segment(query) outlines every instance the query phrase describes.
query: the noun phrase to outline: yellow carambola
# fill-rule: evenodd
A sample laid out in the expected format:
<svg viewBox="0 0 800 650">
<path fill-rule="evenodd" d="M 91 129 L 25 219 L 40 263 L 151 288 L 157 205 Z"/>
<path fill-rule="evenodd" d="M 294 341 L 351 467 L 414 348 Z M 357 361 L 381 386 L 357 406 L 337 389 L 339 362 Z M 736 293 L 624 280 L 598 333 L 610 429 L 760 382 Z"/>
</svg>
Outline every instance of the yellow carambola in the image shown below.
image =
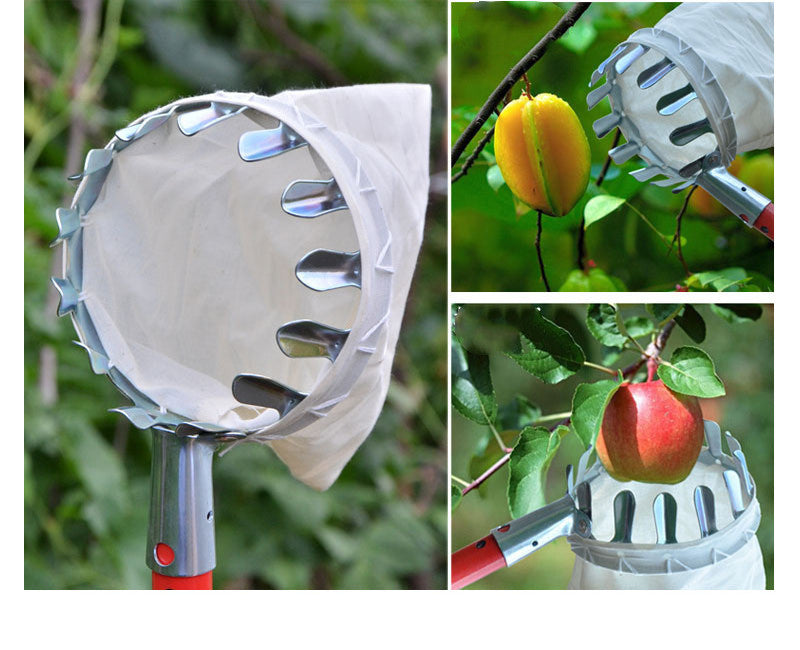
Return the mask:
<svg viewBox="0 0 800 650">
<path fill-rule="evenodd" d="M 497 120 L 495 128 L 495 154 L 497 163 L 507 185 L 518 198 L 535 209 L 552 216 L 562 216 L 570 211 L 584 193 L 588 184 L 590 167 L 590 149 L 585 133 L 574 111 L 565 101 L 552 94 L 542 93 L 532 98 L 526 95 L 506 105 Z"/>
</svg>

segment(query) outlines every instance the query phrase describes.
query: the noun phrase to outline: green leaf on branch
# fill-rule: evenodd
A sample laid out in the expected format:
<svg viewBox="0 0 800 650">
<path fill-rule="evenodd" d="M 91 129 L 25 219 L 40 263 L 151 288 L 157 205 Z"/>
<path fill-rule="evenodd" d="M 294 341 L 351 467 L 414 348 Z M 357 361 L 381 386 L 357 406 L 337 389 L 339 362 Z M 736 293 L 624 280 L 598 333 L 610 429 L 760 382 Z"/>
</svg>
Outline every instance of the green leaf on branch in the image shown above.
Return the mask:
<svg viewBox="0 0 800 650">
<path fill-rule="evenodd" d="M 676 392 L 704 398 L 711 398 L 725 395 L 725 389 L 723 383 L 715 373 L 714 364 L 710 357 L 701 349 L 687 346 L 676 349 L 673 354 L 669 363 L 662 362 L 658 368 L 657 374 L 667 387 Z"/>
<path fill-rule="evenodd" d="M 761 306 L 756 304 L 711 304 L 709 309 L 729 323 L 734 324 L 756 321 L 762 316 L 763 310 Z"/>
<path fill-rule="evenodd" d="M 703 318 L 697 310 L 691 304 L 686 304 L 681 314 L 675 317 L 676 322 L 690 337 L 695 343 L 702 343 L 706 336 L 706 326 Z"/>
<path fill-rule="evenodd" d="M 591 22 L 585 21 L 579 21 L 574 24 L 564 35 L 560 37 L 559 43 L 576 54 L 583 54 L 595 40 L 598 33 L 596 28 Z"/>
<path fill-rule="evenodd" d="M 630 336 L 635 339 L 648 336 L 654 332 L 655 328 L 653 323 L 649 318 L 643 317 L 632 317 L 625 320 L 624 323 L 625 328 Z"/>
<path fill-rule="evenodd" d="M 498 408 L 494 390 L 491 378 L 488 355 L 475 353 L 465 350 L 457 338 L 452 337 L 452 403 L 454 408 L 465 417 L 479 424 L 486 425 L 493 423 L 496 417 Z"/>
<path fill-rule="evenodd" d="M 561 437 L 568 431 L 568 427 L 560 426 L 552 432 L 543 427 L 528 427 L 523 430 L 509 460 L 508 502 L 511 516 L 517 518 L 541 506 L 546 503 L 544 487 L 547 470 L 560 444 Z"/>
<path fill-rule="evenodd" d="M 620 197 L 607 195 L 599 195 L 589 200 L 584 209 L 584 229 L 586 229 L 591 225 L 602 219 L 612 213 L 625 203 L 625 199 Z"/>
<path fill-rule="evenodd" d="M 582 368 L 585 357 L 583 350 L 577 345 L 569 332 L 542 316 L 539 310 L 533 309 L 526 311 L 519 320 L 515 323 L 520 331 L 521 353 L 507 353 L 515 361 L 527 372 L 550 384 L 559 383 Z"/>
<path fill-rule="evenodd" d="M 462 491 L 461 487 L 454 483 L 451 483 L 451 511 L 454 511 L 461 501 L 462 497 Z"/>
<path fill-rule="evenodd" d="M 755 284 L 751 283 L 752 277 L 746 270 L 740 267 L 732 267 L 726 269 L 697 273 L 689 277 L 686 282 L 686 286 L 691 290 L 710 291 L 755 291 L 762 290 Z"/>
<path fill-rule="evenodd" d="M 525 397 L 521 395 L 517 395 L 509 402 L 499 407 L 497 418 L 497 427 L 502 430 L 506 430 L 510 429 L 518 431 L 530 425 L 541 417 L 542 412 L 540 408 L 532 403 Z"/>
<path fill-rule="evenodd" d="M 498 165 L 492 165 L 487 171 L 486 178 L 487 176 L 487 182 L 496 193 L 505 183 L 502 173 Z"/>
<path fill-rule="evenodd" d="M 622 347 L 628 339 L 620 331 L 617 320 L 617 310 L 613 305 L 607 304 L 590 304 L 587 309 L 586 323 L 589 331 L 599 342 L 608 347 Z"/>
<path fill-rule="evenodd" d="M 662 327 L 668 322 L 677 316 L 684 307 L 682 304 L 664 304 L 657 303 L 646 305 L 646 310 L 653 315 L 656 320 L 656 327 L 660 329 Z"/>
<path fill-rule="evenodd" d="M 571 423 L 576 434 L 581 440 L 586 448 L 594 444 L 601 426 L 604 412 L 607 405 L 619 387 L 620 381 L 609 379 L 586 384 L 579 384 L 573 396 Z"/>
</svg>

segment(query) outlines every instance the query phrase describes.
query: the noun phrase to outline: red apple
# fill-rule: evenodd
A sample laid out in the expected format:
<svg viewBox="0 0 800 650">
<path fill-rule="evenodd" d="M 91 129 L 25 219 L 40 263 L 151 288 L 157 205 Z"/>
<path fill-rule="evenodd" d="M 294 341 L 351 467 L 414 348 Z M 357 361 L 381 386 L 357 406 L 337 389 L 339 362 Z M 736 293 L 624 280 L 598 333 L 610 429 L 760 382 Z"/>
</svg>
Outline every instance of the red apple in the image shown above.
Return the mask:
<svg viewBox="0 0 800 650">
<path fill-rule="evenodd" d="M 621 385 L 606 408 L 596 446 L 598 457 L 610 475 L 618 480 L 632 480 L 651 483 L 678 483 L 687 477 L 698 458 L 704 437 L 703 417 L 697 397 L 674 393 L 659 380 L 642 383 Z"/>
</svg>

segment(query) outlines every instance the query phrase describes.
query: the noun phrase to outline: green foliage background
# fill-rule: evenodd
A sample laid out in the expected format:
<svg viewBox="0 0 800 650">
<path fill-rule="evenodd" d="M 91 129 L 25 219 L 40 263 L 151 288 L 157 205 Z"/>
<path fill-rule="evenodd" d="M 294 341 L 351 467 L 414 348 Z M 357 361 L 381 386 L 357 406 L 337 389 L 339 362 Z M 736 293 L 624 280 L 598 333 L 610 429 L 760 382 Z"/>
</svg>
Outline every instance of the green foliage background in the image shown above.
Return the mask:
<svg viewBox="0 0 800 650">
<path fill-rule="evenodd" d="M 104 146 L 114 131 L 143 113 L 179 97 L 222 88 L 271 94 L 290 87 L 319 87 L 346 83 L 417 82 L 433 84 L 432 168 L 442 185 L 447 155 L 443 142 L 446 33 L 446 4 L 435 1 L 204 2 L 184 0 L 109 0 L 103 3 L 99 37 L 91 60 L 97 62 L 86 83 L 74 85 L 80 52 L 78 2 L 28 0 L 25 4 L 25 587 L 30 588 L 148 588 L 150 575 L 144 563 L 151 437 L 107 410 L 126 402 L 106 378 L 92 375 L 85 352 L 70 342 L 76 337 L 67 318 L 57 320 L 49 277 L 60 272 L 48 244 L 57 234 L 54 209 L 67 204 L 72 188 L 64 178 L 79 171 L 87 149 Z M 267 447 L 242 445 L 215 462 L 217 555 L 216 588 L 445 588 L 446 579 L 445 432 L 446 412 L 446 203 L 440 188 L 429 203 L 424 244 L 402 330 L 388 400 L 375 430 L 328 492 L 318 493 L 297 482 Z M 77 166 L 67 168 L 72 130 L 83 134 Z M 41 371 L 55 358 L 55 374 Z"/>
<path fill-rule="evenodd" d="M 694 305 L 706 322 L 707 336 L 701 344 L 694 343 L 679 326 L 671 334 L 663 356 L 669 360 L 672 351 L 684 345 L 698 346 L 709 354 L 726 389 L 725 397 L 701 400 L 704 417 L 716 421 L 739 440 L 756 483 L 762 518 L 757 535 L 763 552 L 768 588 L 772 590 L 774 582 L 774 308 L 766 304 L 760 320 L 731 324 L 714 315 L 707 305 Z M 518 331 L 490 316 L 492 309 L 479 305 L 464 306 L 457 332 L 468 350 L 490 355 L 490 367 L 498 404 L 506 405 L 519 393 L 540 408 L 543 416 L 570 411 L 573 394 L 578 384 L 606 379 L 606 375 L 586 367 L 559 384 L 548 385 L 523 370 L 506 353 L 518 343 Z M 561 538 L 511 567 L 488 576 L 470 587 L 474 589 L 565 589 L 571 575 L 574 557 L 565 539 Z M 507 496 L 508 470 L 507 464 L 480 487 L 463 497 L 452 515 L 452 551 L 486 535 L 490 529 L 510 520 Z M 606 357 L 608 352 L 589 333 L 585 325 L 586 305 L 544 305 L 541 314 L 570 332 L 586 354 L 587 360 L 620 369 L 635 360 L 637 355 L 627 353 L 616 361 Z M 452 473 L 462 479 L 471 480 L 469 464 L 473 454 L 485 444 L 496 445 L 487 427 L 479 425 L 454 412 L 452 419 Z M 545 496 L 548 503 L 562 497 L 566 488 L 565 471 L 567 464 L 576 464 L 584 448 L 574 433 L 564 436 L 547 475 Z M 622 306 L 625 317 L 647 314 L 642 306 Z M 503 436 L 508 445 L 514 436 L 510 433 Z"/>
<path fill-rule="evenodd" d="M 544 291 L 535 254 L 536 212 L 517 215 L 509 188 L 503 184 L 496 192 L 487 180 L 487 172 L 494 163 L 492 142 L 466 175 L 452 185 L 452 290 L 457 291 Z M 518 2 L 452 4 L 452 137 L 454 142 L 511 68 L 555 25 L 571 3 Z M 572 105 L 585 130 L 591 146 L 592 170 L 590 184 L 597 180 L 614 135 L 598 140 L 590 127 L 594 121 L 609 112 L 607 99 L 589 112 L 585 101 L 592 71 L 610 54 L 614 47 L 639 28 L 652 26 L 678 3 L 593 3 L 566 35 L 552 45 L 528 73 L 533 93 L 554 93 Z M 600 268 L 622 280 L 630 290 L 671 290 L 686 277 L 674 250 L 669 256 L 667 246 L 630 207 L 625 206 L 585 231 L 588 255 Z M 684 257 L 692 273 L 737 266 L 773 278 L 773 248 L 766 238 L 743 226 L 730 216 L 707 219 L 692 215 L 683 219 Z M 602 187 L 612 194 L 626 197 L 669 240 L 675 231 L 675 220 L 687 191 L 674 196 L 669 189 L 638 183 L 626 173 L 642 166 L 634 159 L 621 168 L 613 164 Z M 542 253 L 550 285 L 556 291 L 577 266 L 577 230 L 585 201 L 580 201 L 572 212 L 559 219 L 543 217 Z M 484 126 L 452 171 L 457 172 L 486 130 Z M 522 89 L 521 81 L 513 88 L 513 97 L 518 97 Z"/>
</svg>

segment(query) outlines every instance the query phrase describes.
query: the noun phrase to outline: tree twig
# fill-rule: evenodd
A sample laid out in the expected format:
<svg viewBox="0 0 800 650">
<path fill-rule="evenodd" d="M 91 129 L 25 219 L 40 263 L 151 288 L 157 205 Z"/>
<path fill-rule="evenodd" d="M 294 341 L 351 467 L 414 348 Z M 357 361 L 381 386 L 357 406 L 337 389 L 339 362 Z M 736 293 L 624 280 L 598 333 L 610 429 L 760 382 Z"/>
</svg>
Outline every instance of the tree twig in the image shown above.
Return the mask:
<svg viewBox="0 0 800 650">
<path fill-rule="evenodd" d="M 564 35 L 568 29 L 572 26 L 589 7 L 591 3 L 576 3 L 567 11 L 553 28 L 516 64 L 512 68 L 506 76 L 490 95 L 475 118 L 458 138 L 451 151 L 451 169 L 456 164 L 468 145 L 472 141 L 483 125 L 502 100 L 506 94 L 522 76 L 526 72 L 544 55 L 550 45 Z"/>
<path fill-rule="evenodd" d="M 451 184 L 456 182 L 457 180 L 466 175 L 469 169 L 474 163 L 481 152 L 492 138 L 496 127 L 492 126 L 489 131 L 485 134 L 469 157 L 465 161 L 460 170 L 451 178 Z"/>
<path fill-rule="evenodd" d="M 686 277 L 691 276 L 691 273 L 685 260 L 682 252 L 681 231 L 682 219 L 688 206 L 688 204 L 692 195 L 698 186 L 694 185 L 687 194 L 683 204 L 676 218 L 676 231 L 673 239 L 673 243 L 677 242 L 677 255 L 683 267 Z"/>
<path fill-rule="evenodd" d="M 542 256 L 541 249 L 542 218 L 542 213 L 540 209 L 537 213 L 537 232 L 535 244 L 541 276 L 547 293 L 551 291 L 551 289 L 546 276 L 545 268 Z"/>
</svg>

